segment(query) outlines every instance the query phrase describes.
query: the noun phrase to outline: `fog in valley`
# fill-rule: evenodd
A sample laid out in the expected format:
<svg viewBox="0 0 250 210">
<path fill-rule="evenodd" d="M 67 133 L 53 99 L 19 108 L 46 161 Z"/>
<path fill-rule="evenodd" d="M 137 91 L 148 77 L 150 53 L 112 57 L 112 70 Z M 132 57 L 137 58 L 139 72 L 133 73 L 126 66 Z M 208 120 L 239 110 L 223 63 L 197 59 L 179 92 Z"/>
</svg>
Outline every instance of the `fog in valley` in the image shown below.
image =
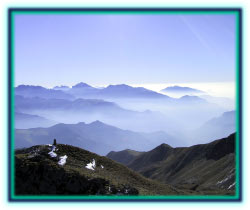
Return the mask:
<svg viewBox="0 0 250 210">
<path fill-rule="evenodd" d="M 19 148 L 41 143 L 50 143 L 52 138 L 58 138 L 58 142 L 84 147 L 91 151 L 104 155 L 112 150 L 132 149 L 140 151 L 147 151 L 163 143 L 168 144 L 173 147 L 181 147 L 210 142 L 215 139 L 225 137 L 235 131 L 235 112 L 228 109 L 228 102 L 233 99 L 215 97 L 207 95 L 203 97 L 199 95 L 203 91 L 197 91 L 197 97 L 194 90 L 190 96 L 188 91 L 178 98 L 169 97 L 166 93 L 162 94 L 142 87 L 138 88 L 132 87 L 128 85 L 114 85 L 103 88 L 95 88 L 84 83 L 79 83 L 71 88 L 64 86 L 51 89 L 35 86 L 22 85 L 15 88 L 15 111 L 16 147 Z M 92 127 L 88 132 L 85 127 Z M 53 127 L 58 124 L 63 126 Z"/>
</svg>

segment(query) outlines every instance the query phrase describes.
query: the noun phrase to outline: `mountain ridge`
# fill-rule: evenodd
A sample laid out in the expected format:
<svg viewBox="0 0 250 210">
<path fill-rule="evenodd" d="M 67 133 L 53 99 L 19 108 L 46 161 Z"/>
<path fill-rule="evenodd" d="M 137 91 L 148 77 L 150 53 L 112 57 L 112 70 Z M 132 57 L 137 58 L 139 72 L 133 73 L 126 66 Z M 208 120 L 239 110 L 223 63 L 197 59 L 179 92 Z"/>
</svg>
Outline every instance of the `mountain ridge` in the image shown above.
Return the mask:
<svg viewBox="0 0 250 210">
<path fill-rule="evenodd" d="M 163 183 L 168 183 L 180 189 L 205 191 L 208 192 L 217 192 L 221 190 L 225 193 L 225 191 L 230 194 L 234 194 L 235 176 L 235 134 L 228 135 L 228 137 L 216 140 L 206 144 L 200 144 L 189 147 L 183 147 L 173 148 L 165 144 L 160 145 L 152 150 L 143 153 L 135 157 L 124 165 L 127 166 L 145 176 L 145 177 L 153 179 Z M 113 159 L 119 162 L 119 159 Z M 112 157 L 116 157 L 114 153 Z M 121 153 L 122 151 L 117 153 Z"/>
<path fill-rule="evenodd" d="M 58 144 L 56 146 L 48 145 L 39 145 L 28 148 L 15 151 L 15 191 L 17 195 L 59 195 L 63 194 L 76 195 L 159 195 L 188 194 L 184 191 L 180 191 L 168 185 L 163 185 L 155 181 L 148 179 L 120 164 L 109 159 L 79 148 L 68 145 Z M 51 151 L 53 151 L 53 156 L 51 156 Z M 61 161 L 63 157 L 65 159 Z"/>
<path fill-rule="evenodd" d="M 128 130 L 124 130 L 111 125 L 106 124 L 99 121 L 95 121 L 88 124 L 85 123 L 69 124 L 60 123 L 55 125 L 48 128 L 17 129 L 15 131 L 16 144 L 16 148 L 26 147 L 38 144 L 44 144 L 49 143 L 47 139 L 51 139 L 55 138 L 60 139 L 61 142 L 67 144 L 69 143 L 75 146 L 86 149 L 99 154 L 106 154 L 112 150 L 131 149 L 147 150 L 152 148 L 160 143 L 169 141 L 170 144 L 173 139 L 167 134 L 163 132 L 158 137 L 158 133 L 144 133 L 136 132 Z"/>
<path fill-rule="evenodd" d="M 74 99 L 74 96 L 61 90 L 49 89 L 45 88 L 41 86 L 27 85 L 20 85 L 16 87 L 15 88 L 15 95 L 20 95 L 26 97 L 39 97 L 47 99 L 53 98 L 58 99 L 66 99 L 70 100 Z"/>
</svg>

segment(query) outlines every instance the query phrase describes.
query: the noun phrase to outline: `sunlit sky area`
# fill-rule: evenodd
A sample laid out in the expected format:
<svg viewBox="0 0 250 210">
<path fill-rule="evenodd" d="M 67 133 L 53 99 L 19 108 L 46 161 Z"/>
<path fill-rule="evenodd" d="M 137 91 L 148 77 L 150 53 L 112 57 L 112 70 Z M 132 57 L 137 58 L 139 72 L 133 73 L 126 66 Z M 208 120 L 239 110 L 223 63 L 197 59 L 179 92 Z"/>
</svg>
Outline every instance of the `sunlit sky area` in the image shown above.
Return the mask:
<svg viewBox="0 0 250 210">
<path fill-rule="evenodd" d="M 213 92 L 217 95 L 233 96 L 235 83 L 235 45 L 236 41 L 235 34 L 235 16 L 230 14 L 220 15 L 136 15 L 33 15 L 15 15 L 15 85 L 26 84 L 50 87 L 57 85 L 73 85 L 79 82 L 85 82 L 94 86 L 99 86 L 109 84 L 128 84 L 136 86 L 143 86 L 157 91 L 168 85 L 184 85 Z"/>
</svg>

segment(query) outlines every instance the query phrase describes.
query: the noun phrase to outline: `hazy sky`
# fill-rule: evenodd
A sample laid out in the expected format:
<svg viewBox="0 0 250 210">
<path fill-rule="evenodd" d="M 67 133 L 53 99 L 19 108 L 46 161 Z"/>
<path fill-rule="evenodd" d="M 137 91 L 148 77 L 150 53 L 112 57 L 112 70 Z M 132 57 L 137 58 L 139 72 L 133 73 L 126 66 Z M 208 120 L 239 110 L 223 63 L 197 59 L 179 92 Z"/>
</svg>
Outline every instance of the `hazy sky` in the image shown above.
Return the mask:
<svg viewBox="0 0 250 210">
<path fill-rule="evenodd" d="M 28 84 L 49 86 L 60 85 L 72 85 L 81 81 L 94 85 L 128 83 L 126 84 L 165 83 L 186 83 L 233 82 L 235 78 L 235 15 L 230 15 L 15 15 L 15 85 Z"/>
</svg>

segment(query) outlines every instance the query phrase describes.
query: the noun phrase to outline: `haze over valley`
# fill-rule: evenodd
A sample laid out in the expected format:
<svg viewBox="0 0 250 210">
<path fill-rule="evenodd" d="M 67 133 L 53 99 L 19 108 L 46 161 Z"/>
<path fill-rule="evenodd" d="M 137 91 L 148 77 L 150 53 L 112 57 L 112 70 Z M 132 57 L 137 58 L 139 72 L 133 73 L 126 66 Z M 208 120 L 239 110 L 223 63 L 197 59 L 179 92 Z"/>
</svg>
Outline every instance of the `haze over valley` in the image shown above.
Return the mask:
<svg viewBox="0 0 250 210">
<path fill-rule="evenodd" d="M 206 99 L 200 96 L 201 90 L 177 86 L 166 87 L 165 90 L 181 92 L 185 93 L 186 95 L 176 98 L 141 87 L 134 87 L 124 84 L 116 85 L 112 85 L 102 88 L 95 88 L 88 84 L 81 82 L 71 87 L 65 86 L 57 86 L 51 89 L 39 86 L 21 85 L 15 88 L 15 104 L 16 116 L 15 120 L 16 136 L 16 147 L 20 148 L 41 143 L 49 143 L 48 141 L 53 138 L 58 138 L 59 141 L 88 149 L 93 152 L 104 155 L 113 150 L 134 149 L 140 151 L 147 151 L 163 143 L 169 144 L 173 147 L 178 147 L 189 146 L 202 143 L 207 143 L 212 140 L 225 137 L 234 132 L 235 132 L 235 111 L 229 110 L 219 102 L 208 100 L 215 97 L 207 95 Z M 91 130 L 87 133 L 83 131 L 85 126 L 90 126 Z M 116 134 L 109 131 L 113 128 Z M 121 135 L 115 135 L 119 133 L 124 133 Z M 99 131 L 102 126 L 102 132 Z M 69 137 L 76 136 L 73 139 Z"/>
<path fill-rule="evenodd" d="M 211 195 L 228 195 L 235 199 L 240 191 L 239 175 L 240 158 L 234 155 L 240 153 L 237 119 L 239 113 L 237 83 L 240 64 L 236 59 L 241 47 L 236 36 L 240 24 L 237 12 L 211 12 L 202 13 L 196 10 L 187 13 L 183 10 L 171 13 L 156 10 L 149 12 L 132 10 L 119 12 L 106 10 L 99 13 L 82 11 L 66 13 L 54 12 L 52 8 L 51 13 L 15 12 L 11 17 L 13 27 L 11 31 L 12 43 L 11 65 L 13 76 L 10 81 L 14 83 L 13 98 L 14 103 L 10 110 L 14 115 L 14 138 L 10 139 L 10 155 L 15 154 L 15 161 L 10 161 L 12 172 L 16 195 L 150 195 L 202 195 L 205 200 Z"/>
</svg>

